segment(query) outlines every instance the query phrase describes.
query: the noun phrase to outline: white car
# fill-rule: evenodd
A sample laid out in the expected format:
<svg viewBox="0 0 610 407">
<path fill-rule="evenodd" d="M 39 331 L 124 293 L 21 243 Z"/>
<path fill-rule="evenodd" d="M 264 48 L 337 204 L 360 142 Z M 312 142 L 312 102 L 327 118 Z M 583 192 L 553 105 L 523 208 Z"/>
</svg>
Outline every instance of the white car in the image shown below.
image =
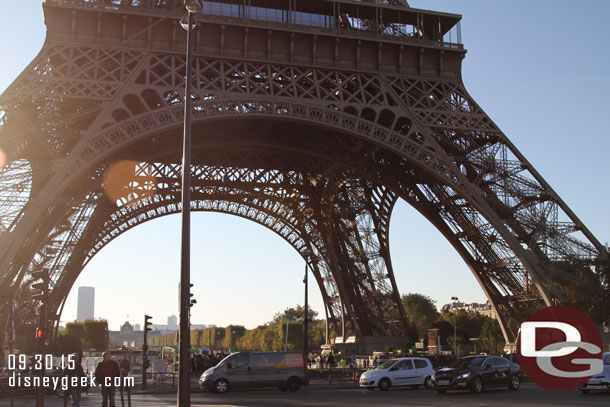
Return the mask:
<svg viewBox="0 0 610 407">
<path fill-rule="evenodd" d="M 386 361 L 376 368 L 365 372 L 361 375 L 359 382 L 359 386 L 372 390 L 377 387 L 383 391 L 387 390 L 393 386 L 411 386 L 416 388 L 423 384 L 427 388 L 433 388 L 431 376 L 435 373 L 431 363 L 427 358 L 409 357 L 403 358 L 394 358 Z"/>
<path fill-rule="evenodd" d="M 591 377 L 584 384 L 579 387 L 579 390 L 583 393 L 588 393 L 594 390 L 602 390 L 610 391 L 610 352 L 606 352 L 602 354 L 603 366 L 603 370 L 602 372 Z"/>
</svg>

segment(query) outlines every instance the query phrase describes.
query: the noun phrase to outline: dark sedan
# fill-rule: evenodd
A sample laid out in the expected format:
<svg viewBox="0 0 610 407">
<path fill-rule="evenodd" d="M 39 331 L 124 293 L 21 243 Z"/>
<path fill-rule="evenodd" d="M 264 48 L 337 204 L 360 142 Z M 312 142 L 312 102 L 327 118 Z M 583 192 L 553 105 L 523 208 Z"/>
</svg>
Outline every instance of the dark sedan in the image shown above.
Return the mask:
<svg viewBox="0 0 610 407">
<path fill-rule="evenodd" d="M 506 386 L 511 390 L 518 390 L 523 376 L 520 366 L 501 357 L 485 355 L 474 356 L 464 357 L 455 362 L 450 368 L 439 368 L 432 377 L 436 390 L 440 393 L 444 393 L 448 390 L 469 390 L 475 393 L 481 393 L 485 388 L 494 387 Z"/>
</svg>

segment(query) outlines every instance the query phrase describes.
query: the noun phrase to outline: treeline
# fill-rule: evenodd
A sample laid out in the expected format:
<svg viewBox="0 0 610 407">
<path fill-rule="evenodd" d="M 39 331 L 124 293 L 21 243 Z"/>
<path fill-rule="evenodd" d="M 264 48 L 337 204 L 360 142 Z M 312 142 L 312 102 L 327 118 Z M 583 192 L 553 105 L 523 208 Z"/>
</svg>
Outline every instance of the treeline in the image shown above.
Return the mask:
<svg viewBox="0 0 610 407">
<path fill-rule="evenodd" d="M 64 331 L 60 333 L 54 346 L 54 351 L 60 354 L 64 354 L 78 352 L 82 350 L 92 350 L 103 351 L 109 348 L 109 337 L 108 324 L 107 320 L 86 320 L 83 322 L 68 322 Z"/>
<path fill-rule="evenodd" d="M 301 350 L 303 345 L 303 322 L 288 321 L 288 328 L 285 322 L 265 325 L 249 330 L 239 325 L 231 325 L 222 328 L 218 327 L 190 331 L 190 341 L 192 347 L 208 347 L 215 350 L 230 350 L 269 351 L 286 349 L 286 331 L 288 331 L 288 350 Z M 309 342 L 311 348 L 319 348 L 325 341 L 325 321 L 312 321 L 309 325 Z M 150 346 L 156 347 L 167 346 L 176 347 L 178 340 L 177 333 L 149 338 Z"/>
<path fill-rule="evenodd" d="M 276 313 L 271 321 L 254 329 L 249 330 L 239 325 L 230 325 L 226 327 L 214 327 L 201 330 L 191 330 L 190 342 L 192 347 L 208 347 L 215 350 L 234 350 L 265 351 L 282 350 L 286 348 L 286 336 L 288 350 L 300 350 L 303 346 L 303 338 L 304 326 L 303 322 L 304 308 L 298 305 L 294 308 L 288 308 L 282 312 Z M 311 349 L 318 348 L 325 343 L 325 320 L 314 320 L 319 313 L 309 309 L 309 342 Z M 177 347 L 178 338 L 176 334 L 152 337 L 149 341 L 150 345 L 157 347 L 166 346 Z"/>
<path fill-rule="evenodd" d="M 438 328 L 442 346 L 453 349 L 456 343 L 460 354 L 476 349 L 477 352 L 498 353 L 504 349 L 505 341 L 498 321 L 476 312 L 467 312 L 461 309 L 455 313 L 444 309 L 439 313 L 436 308 L 435 303 L 430 297 L 416 293 L 412 293 L 402 296 L 402 301 L 411 325 L 409 340 L 410 344 L 424 338 L 424 345 L 427 346 L 427 329 Z M 456 334 L 454 338 L 454 321 L 456 329 Z M 470 339 L 479 338 L 476 342 Z"/>
</svg>

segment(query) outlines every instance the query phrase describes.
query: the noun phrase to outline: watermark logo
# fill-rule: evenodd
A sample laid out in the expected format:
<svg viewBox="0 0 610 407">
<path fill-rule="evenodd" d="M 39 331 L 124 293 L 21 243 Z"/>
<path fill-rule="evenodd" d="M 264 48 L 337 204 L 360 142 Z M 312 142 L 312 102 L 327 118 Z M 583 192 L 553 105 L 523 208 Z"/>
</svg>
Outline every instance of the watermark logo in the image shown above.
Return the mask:
<svg viewBox="0 0 610 407">
<path fill-rule="evenodd" d="M 525 374 L 534 382 L 544 388 L 551 390 L 571 390 L 586 382 L 588 378 L 602 371 L 603 367 L 601 356 L 602 350 L 602 342 L 600 333 L 597 327 L 587 314 L 573 307 L 560 305 L 546 308 L 536 312 L 527 322 L 522 323 L 517 345 L 520 366 Z"/>
</svg>

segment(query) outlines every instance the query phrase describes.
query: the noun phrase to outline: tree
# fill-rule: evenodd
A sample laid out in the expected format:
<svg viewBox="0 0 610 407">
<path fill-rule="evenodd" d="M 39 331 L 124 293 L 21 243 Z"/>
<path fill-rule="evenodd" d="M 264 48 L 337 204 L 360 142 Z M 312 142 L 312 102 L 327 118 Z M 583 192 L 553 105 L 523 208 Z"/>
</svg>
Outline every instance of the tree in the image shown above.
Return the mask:
<svg viewBox="0 0 610 407">
<path fill-rule="evenodd" d="M 230 325 L 225 328 L 225 333 L 224 338 L 222 344 L 223 344 L 223 348 L 228 349 L 234 351 L 237 344 L 239 338 L 243 336 L 246 330 L 243 326 L 235 325 Z"/>
<path fill-rule="evenodd" d="M 275 314 L 270 324 L 276 324 L 284 322 L 288 319 L 290 321 L 297 321 L 299 318 L 302 319 L 304 314 L 304 307 L 297 304 L 296 308 L 286 308 L 283 312 L 279 312 Z M 318 312 L 314 311 L 311 307 L 308 307 L 308 312 L 309 320 L 312 321 L 318 316 Z"/>
<path fill-rule="evenodd" d="M 200 346 L 204 346 L 203 343 L 202 339 L 204 330 L 194 330 L 190 332 L 190 340 L 191 346 L 196 346 L 194 347 Z"/>
<path fill-rule="evenodd" d="M 435 301 L 429 297 L 418 293 L 410 293 L 402 296 L 402 302 L 410 322 L 414 324 L 417 330 L 418 338 L 425 338 L 427 331 L 438 318 L 439 314 L 436 308 Z"/>
<path fill-rule="evenodd" d="M 498 353 L 502 351 L 505 345 L 504 337 L 498 321 L 487 317 L 481 329 L 479 336 L 479 342 L 481 345 L 481 350 L 488 353 Z"/>
<path fill-rule="evenodd" d="M 81 347 L 84 348 L 86 345 L 86 336 L 85 331 L 84 324 L 80 322 L 70 322 L 66 324 L 65 334 L 77 339 L 81 343 Z"/>
<path fill-rule="evenodd" d="M 60 334 L 57 339 L 56 349 L 58 354 L 62 354 L 64 355 L 74 353 L 79 353 L 82 349 L 82 345 L 81 340 L 77 337 L 70 334 Z"/>
<path fill-rule="evenodd" d="M 100 351 L 108 349 L 109 344 L 108 321 L 103 319 L 101 320 L 85 320 L 83 324 L 85 335 L 86 344 L 90 349 L 94 349 Z"/>
</svg>

